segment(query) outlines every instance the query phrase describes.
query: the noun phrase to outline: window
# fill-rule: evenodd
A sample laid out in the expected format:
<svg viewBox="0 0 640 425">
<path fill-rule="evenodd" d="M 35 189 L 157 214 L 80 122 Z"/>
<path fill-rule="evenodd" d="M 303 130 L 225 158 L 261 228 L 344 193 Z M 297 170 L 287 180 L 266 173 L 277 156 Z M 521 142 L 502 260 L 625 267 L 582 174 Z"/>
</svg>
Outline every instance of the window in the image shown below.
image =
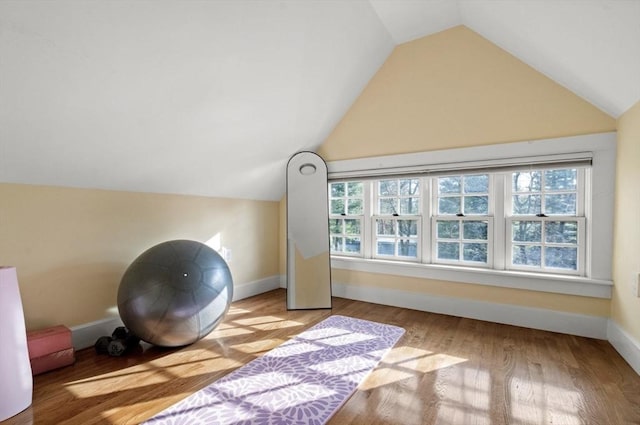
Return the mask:
<svg viewBox="0 0 640 425">
<path fill-rule="evenodd" d="M 585 184 L 587 173 L 584 168 L 568 168 L 532 169 L 474 173 L 459 173 L 428 177 L 384 178 L 376 180 L 337 181 L 329 183 L 331 250 L 333 254 L 429 264 L 574 275 L 583 275 L 586 249 Z"/>
<path fill-rule="evenodd" d="M 509 198 L 511 202 L 510 215 L 507 220 L 508 238 L 509 268 L 559 273 L 583 274 L 585 245 L 585 222 L 583 202 L 584 170 L 574 168 L 544 170 L 512 172 Z"/>
<path fill-rule="evenodd" d="M 490 174 L 476 174 L 474 175 L 463 175 L 445 176 L 433 179 L 434 189 L 433 188 L 435 210 L 432 221 L 433 228 L 432 232 L 434 236 L 432 246 L 434 262 L 441 263 L 466 264 L 480 266 L 486 266 L 490 265 L 492 249 L 492 217 L 490 217 Z"/>
<path fill-rule="evenodd" d="M 597 134 L 375 157 L 333 161 L 327 164 L 330 183 L 361 181 L 363 185 L 363 212 L 361 218 L 361 249 L 359 254 L 332 252 L 332 266 L 340 269 L 446 281 L 497 286 L 610 299 L 612 286 L 613 214 L 615 181 L 616 133 Z M 420 196 L 415 214 L 402 212 L 399 199 L 395 213 L 389 209 L 384 215 L 395 220 L 416 220 L 417 257 L 396 256 L 396 234 L 401 232 L 387 223 L 380 233 L 394 233 L 394 255 L 390 255 L 392 243 L 384 245 L 388 256 L 376 254 L 378 236 L 392 236 L 377 234 L 378 204 L 386 195 L 378 193 L 378 181 L 418 179 Z"/>
<path fill-rule="evenodd" d="M 420 256 L 420 239 L 421 219 L 420 215 L 421 193 L 421 187 L 420 180 L 415 178 L 380 180 L 373 183 L 376 188 L 375 195 L 374 234 L 375 245 L 374 258 L 392 258 L 404 260 L 418 260 Z"/>
<path fill-rule="evenodd" d="M 329 184 L 329 190 L 330 220 L 329 224 L 331 252 L 349 255 L 360 255 L 362 252 L 362 225 L 364 213 L 364 182 L 340 182 Z"/>
</svg>

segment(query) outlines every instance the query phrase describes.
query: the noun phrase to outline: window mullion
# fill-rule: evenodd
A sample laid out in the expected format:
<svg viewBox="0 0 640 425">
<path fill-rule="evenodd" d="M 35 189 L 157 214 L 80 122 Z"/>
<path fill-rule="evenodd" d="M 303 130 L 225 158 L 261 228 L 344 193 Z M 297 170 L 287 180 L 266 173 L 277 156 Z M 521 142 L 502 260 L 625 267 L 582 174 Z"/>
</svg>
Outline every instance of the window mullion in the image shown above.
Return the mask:
<svg viewBox="0 0 640 425">
<path fill-rule="evenodd" d="M 362 244 L 363 250 L 363 257 L 368 259 L 372 258 L 373 246 L 375 242 L 375 236 L 372 229 L 374 228 L 373 223 L 374 219 L 373 214 L 373 206 L 376 201 L 373 197 L 374 192 L 371 187 L 375 184 L 372 180 L 371 182 L 365 182 L 363 190 L 364 203 L 363 214 Z"/>
<path fill-rule="evenodd" d="M 431 196 L 432 189 L 431 186 L 431 181 L 434 178 L 423 178 L 421 182 L 422 198 L 422 240 L 420 241 L 422 250 L 421 253 L 421 263 L 432 263 L 432 254 L 433 250 L 432 245 L 432 239 L 436 235 L 432 231 L 432 222 L 433 210 Z"/>
<path fill-rule="evenodd" d="M 492 267 L 497 270 L 504 270 L 506 266 L 506 247 L 507 243 L 506 226 L 506 218 L 507 204 L 510 204 L 509 199 L 504 199 L 508 196 L 506 189 L 510 174 L 499 174 L 494 176 L 493 181 L 493 212 L 494 216 L 493 233 L 493 248 Z"/>
</svg>

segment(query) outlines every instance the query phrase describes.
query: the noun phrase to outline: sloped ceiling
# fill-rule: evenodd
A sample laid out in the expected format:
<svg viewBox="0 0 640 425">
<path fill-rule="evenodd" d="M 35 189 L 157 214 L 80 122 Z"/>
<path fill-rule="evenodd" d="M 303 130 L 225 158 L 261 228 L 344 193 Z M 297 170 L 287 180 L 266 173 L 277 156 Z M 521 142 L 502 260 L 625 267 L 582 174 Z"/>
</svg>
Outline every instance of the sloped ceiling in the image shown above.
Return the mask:
<svg viewBox="0 0 640 425">
<path fill-rule="evenodd" d="M 279 200 L 284 193 L 286 161 L 295 151 L 315 149 L 322 143 L 397 44 L 464 24 L 616 118 L 640 99 L 640 6 L 639 0 L 516 1 L 478 0 L 242 1 L 93 1 L 4 0 L 0 2 L 0 182 L 7 182 L 269 200 Z"/>
</svg>

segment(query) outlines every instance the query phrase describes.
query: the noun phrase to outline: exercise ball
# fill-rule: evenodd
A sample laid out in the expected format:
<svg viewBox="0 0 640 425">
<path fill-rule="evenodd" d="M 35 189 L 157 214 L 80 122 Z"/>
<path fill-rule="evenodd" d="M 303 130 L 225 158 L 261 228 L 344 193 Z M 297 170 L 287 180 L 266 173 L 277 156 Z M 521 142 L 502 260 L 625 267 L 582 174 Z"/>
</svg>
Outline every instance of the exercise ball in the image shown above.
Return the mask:
<svg viewBox="0 0 640 425">
<path fill-rule="evenodd" d="M 213 330 L 223 319 L 229 308 L 233 295 L 233 285 L 231 273 L 225 261 L 215 250 L 200 242 L 188 240 L 173 240 L 156 245 L 144 252 L 128 267 L 123 276 L 119 287 L 117 300 L 119 313 L 124 325 L 135 335 L 147 342 L 158 346 L 173 347 L 186 345 L 201 339 Z"/>
</svg>

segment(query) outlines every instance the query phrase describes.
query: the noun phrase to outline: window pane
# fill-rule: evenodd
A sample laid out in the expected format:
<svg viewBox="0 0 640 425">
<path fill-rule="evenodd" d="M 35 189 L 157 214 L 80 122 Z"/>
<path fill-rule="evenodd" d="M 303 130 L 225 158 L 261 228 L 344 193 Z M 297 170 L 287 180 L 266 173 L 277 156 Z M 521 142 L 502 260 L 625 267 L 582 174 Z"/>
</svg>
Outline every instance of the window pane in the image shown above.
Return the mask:
<svg viewBox="0 0 640 425">
<path fill-rule="evenodd" d="M 359 253 L 360 251 L 361 243 L 360 238 L 346 238 L 345 243 L 345 252 L 354 253 Z"/>
<path fill-rule="evenodd" d="M 459 239 L 460 232 L 459 227 L 459 221 L 445 221 L 437 220 L 437 238 L 442 239 Z"/>
<path fill-rule="evenodd" d="M 438 253 L 437 255 L 438 259 L 447 260 L 459 260 L 459 243 L 443 242 L 437 242 L 437 249 Z"/>
<path fill-rule="evenodd" d="M 541 175 L 539 171 L 532 171 L 530 172 L 514 172 L 512 175 L 512 179 L 513 185 L 512 187 L 514 192 L 539 192 L 541 189 Z"/>
<path fill-rule="evenodd" d="M 352 215 L 359 215 L 363 213 L 362 199 L 349 199 L 348 202 L 348 207 L 347 214 Z"/>
<path fill-rule="evenodd" d="M 338 252 L 342 252 L 343 250 L 343 238 L 338 236 L 332 236 L 331 239 L 331 251 Z"/>
<path fill-rule="evenodd" d="M 455 193 L 460 193 L 461 177 L 458 176 L 454 177 L 444 177 L 438 178 L 438 194 Z"/>
<path fill-rule="evenodd" d="M 519 265 L 534 266 L 539 267 L 541 264 L 541 246 L 523 245 L 514 245 L 512 249 L 512 263 L 515 265 Z"/>
<path fill-rule="evenodd" d="M 469 261 L 485 263 L 487 262 L 487 243 L 463 243 L 463 257 L 464 261 Z"/>
<path fill-rule="evenodd" d="M 345 193 L 344 189 L 345 185 L 345 183 L 331 183 L 330 188 L 331 186 L 330 194 L 331 192 L 331 197 L 343 197 Z"/>
<path fill-rule="evenodd" d="M 541 242 L 541 221 L 512 221 L 512 240 L 518 242 Z"/>
<path fill-rule="evenodd" d="M 576 215 L 576 194 L 574 193 L 572 194 L 554 194 L 556 195 L 549 194 L 545 195 L 545 214 Z"/>
<path fill-rule="evenodd" d="M 417 220 L 397 220 L 398 232 L 398 236 L 417 236 Z"/>
<path fill-rule="evenodd" d="M 347 193 L 349 197 L 362 196 L 363 194 L 363 183 L 361 182 L 349 182 L 347 185 Z"/>
<path fill-rule="evenodd" d="M 472 239 L 487 240 L 488 228 L 488 222 L 484 221 L 464 221 L 463 224 L 463 239 Z"/>
<path fill-rule="evenodd" d="M 399 190 L 400 195 L 414 195 L 419 193 L 419 179 L 403 179 L 399 181 L 400 188 L 400 192 Z"/>
<path fill-rule="evenodd" d="M 489 189 L 488 187 L 489 179 L 488 174 L 482 175 L 464 176 L 464 193 L 488 193 Z"/>
<path fill-rule="evenodd" d="M 417 256 L 417 240 L 411 240 L 407 239 L 405 240 L 400 240 L 398 244 L 398 255 L 401 256 L 416 258 Z"/>
<path fill-rule="evenodd" d="M 379 214 L 384 215 L 390 215 L 398 213 L 396 208 L 397 200 L 396 198 L 380 198 L 379 201 Z"/>
<path fill-rule="evenodd" d="M 473 214 L 484 215 L 488 214 L 488 196 L 464 196 L 464 214 Z"/>
<path fill-rule="evenodd" d="M 329 221 L 330 233 L 333 234 L 341 234 L 342 232 L 342 220 L 340 219 L 330 219 Z"/>
<path fill-rule="evenodd" d="M 344 199 L 332 199 L 331 202 L 331 214 L 342 214 L 345 212 L 344 207 Z"/>
<path fill-rule="evenodd" d="M 565 269 L 577 270 L 577 248 L 563 247 L 545 247 L 545 267 Z"/>
<path fill-rule="evenodd" d="M 378 194 L 381 196 L 395 196 L 398 194 L 397 189 L 397 181 L 395 180 L 383 180 L 378 183 L 379 190 Z"/>
<path fill-rule="evenodd" d="M 377 234 L 380 235 L 388 235 L 395 236 L 396 234 L 396 221 L 394 220 L 377 220 Z"/>
<path fill-rule="evenodd" d="M 438 205 L 438 213 L 446 215 L 447 214 L 451 214 L 455 215 L 456 214 L 461 213 L 461 197 L 457 197 L 443 197 L 439 198 Z"/>
<path fill-rule="evenodd" d="M 545 242 L 552 243 L 559 243 L 578 244 L 578 223 L 574 221 L 554 221 L 545 223 Z"/>
<path fill-rule="evenodd" d="M 404 214 L 415 215 L 419 214 L 419 210 L 420 198 L 401 198 L 400 201 L 400 214 Z"/>
<path fill-rule="evenodd" d="M 344 219 L 345 225 L 345 234 L 352 235 L 358 235 L 361 233 L 360 228 L 360 220 L 358 219 L 346 219 L 345 221 Z"/>
<path fill-rule="evenodd" d="M 377 254 L 382 255 L 395 255 L 395 241 L 393 240 L 378 240 L 377 243 Z"/>
<path fill-rule="evenodd" d="M 552 191 L 563 190 L 576 190 L 577 186 L 577 169 L 562 169 L 558 170 L 545 170 L 545 190 Z"/>
<path fill-rule="evenodd" d="M 537 214 L 541 212 L 541 199 L 540 195 L 513 195 L 512 213 L 515 215 L 533 215 Z"/>
</svg>

